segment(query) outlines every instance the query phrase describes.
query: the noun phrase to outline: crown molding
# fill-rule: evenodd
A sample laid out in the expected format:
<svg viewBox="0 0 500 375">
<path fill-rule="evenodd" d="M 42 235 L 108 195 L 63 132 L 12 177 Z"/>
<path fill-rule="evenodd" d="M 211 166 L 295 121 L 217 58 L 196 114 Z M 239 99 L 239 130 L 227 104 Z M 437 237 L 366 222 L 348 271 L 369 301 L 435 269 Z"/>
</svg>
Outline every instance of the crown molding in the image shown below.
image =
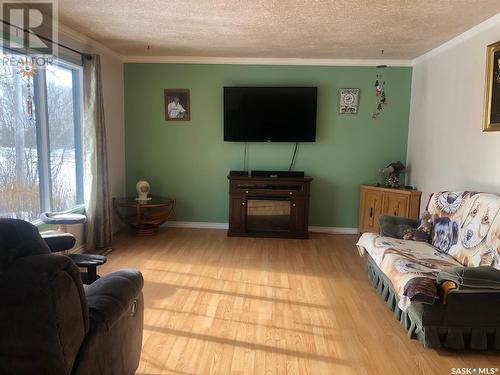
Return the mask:
<svg viewBox="0 0 500 375">
<path fill-rule="evenodd" d="M 412 60 L 376 59 L 325 59 L 303 58 L 264 58 L 242 57 L 215 57 L 193 56 L 123 56 L 123 63 L 157 63 L 200 64 L 206 64 L 265 65 L 297 65 L 320 66 L 368 66 L 387 65 L 393 67 L 407 67 L 412 66 Z"/>
<path fill-rule="evenodd" d="M 449 40 L 437 47 L 419 56 L 412 60 L 412 66 L 415 66 L 421 63 L 450 49 L 482 32 L 491 28 L 500 26 L 500 12 L 498 14 L 486 20 L 453 38 Z"/>
<path fill-rule="evenodd" d="M 99 42 L 87 36 L 76 31 L 61 23 L 58 23 L 58 27 L 59 37 L 63 36 L 69 38 L 70 42 L 66 44 L 72 44 L 71 42 L 81 43 L 82 46 L 72 46 L 72 48 L 79 49 L 83 49 L 83 52 L 90 53 L 89 48 L 93 51 L 104 54 L 109 55 L 123 62 L 123 56 L 115 51 L 106 46 Z"/>
</svg>

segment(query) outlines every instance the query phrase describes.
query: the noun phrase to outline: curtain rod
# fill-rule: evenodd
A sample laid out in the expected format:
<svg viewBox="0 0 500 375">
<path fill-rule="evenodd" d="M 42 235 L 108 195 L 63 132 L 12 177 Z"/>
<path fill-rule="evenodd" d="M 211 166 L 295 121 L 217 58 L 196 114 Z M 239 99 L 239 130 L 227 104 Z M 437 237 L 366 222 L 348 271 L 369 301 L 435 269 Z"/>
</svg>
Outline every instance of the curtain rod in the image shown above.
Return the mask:
<svg viewBox="0 0 500 375">
<path fill-rule="evenodd" d="M 60 43 L 54 41 L 39 34 L 35 33 L 30 30 L 22 28 L 7 21 L 3 20 L 1 22 L 7 25 L 18 29 L 26 33 L 32 34 L 43 40 L 57 45 L 70 51 L 80 55 L 83 57 L 85 57 L 90 60 L 92 57 L 90 54 L 82 52 L 72 48 Z"/>
</svg>

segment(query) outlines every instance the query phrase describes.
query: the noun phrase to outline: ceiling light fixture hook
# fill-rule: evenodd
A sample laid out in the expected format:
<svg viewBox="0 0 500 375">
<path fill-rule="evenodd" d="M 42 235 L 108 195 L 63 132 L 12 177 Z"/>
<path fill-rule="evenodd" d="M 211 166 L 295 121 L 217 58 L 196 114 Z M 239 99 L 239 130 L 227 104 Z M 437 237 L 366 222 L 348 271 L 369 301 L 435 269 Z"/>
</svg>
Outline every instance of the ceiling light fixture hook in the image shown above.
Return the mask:
<svg viewBox="0 0 500 375">
<path fill-rule="evenodd" d="M 376 68 L 385 68 L 388 66 L 385 64 L 380 64 L 382 65 L 377 65 Z M 384 49 L 381 49 L 381 57 L 383 57 L 384 53 Z"/>
</svg>

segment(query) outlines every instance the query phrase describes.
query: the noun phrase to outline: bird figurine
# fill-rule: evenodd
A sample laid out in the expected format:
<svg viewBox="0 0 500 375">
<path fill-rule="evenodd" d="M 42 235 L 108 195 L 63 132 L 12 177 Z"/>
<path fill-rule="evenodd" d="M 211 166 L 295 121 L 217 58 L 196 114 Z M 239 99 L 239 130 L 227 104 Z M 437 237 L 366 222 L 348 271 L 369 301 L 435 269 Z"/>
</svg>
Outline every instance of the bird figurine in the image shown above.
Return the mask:
<svg viewBox="0 0 500 375">
<path fill-rule="evenodd" d="M 399 188 L 400 186 L 400 174 L 405 171 L 405 166 L 399 161 L 391 163 L 383 169 L 383 173 L 387 174 L 387 176 L 385 180 L 385 185 L 386 187 L 395 188 Z"/>
</svg>

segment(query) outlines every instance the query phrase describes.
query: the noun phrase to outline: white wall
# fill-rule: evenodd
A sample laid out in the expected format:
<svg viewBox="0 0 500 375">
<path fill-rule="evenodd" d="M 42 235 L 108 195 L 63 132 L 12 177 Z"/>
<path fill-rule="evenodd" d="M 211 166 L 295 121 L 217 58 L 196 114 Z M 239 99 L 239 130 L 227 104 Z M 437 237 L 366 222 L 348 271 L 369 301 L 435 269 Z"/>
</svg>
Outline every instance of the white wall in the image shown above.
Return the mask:
<svg viewBox="0 0 500 375">
<path fill-rule="evenodd" d="M 423 192 L 422 205 L 423 210 L 430 192 L 442 190 L 473 190 L 500 193 L 500 132 L 482 132 L 482 124 L 485 74 L 486 46 L 500 40 L 500 14 L 499 14 L 452 40 L 416 60 L 413 72 L 408 149 L 408 183 L 416 186 Z"/>
</svg>

